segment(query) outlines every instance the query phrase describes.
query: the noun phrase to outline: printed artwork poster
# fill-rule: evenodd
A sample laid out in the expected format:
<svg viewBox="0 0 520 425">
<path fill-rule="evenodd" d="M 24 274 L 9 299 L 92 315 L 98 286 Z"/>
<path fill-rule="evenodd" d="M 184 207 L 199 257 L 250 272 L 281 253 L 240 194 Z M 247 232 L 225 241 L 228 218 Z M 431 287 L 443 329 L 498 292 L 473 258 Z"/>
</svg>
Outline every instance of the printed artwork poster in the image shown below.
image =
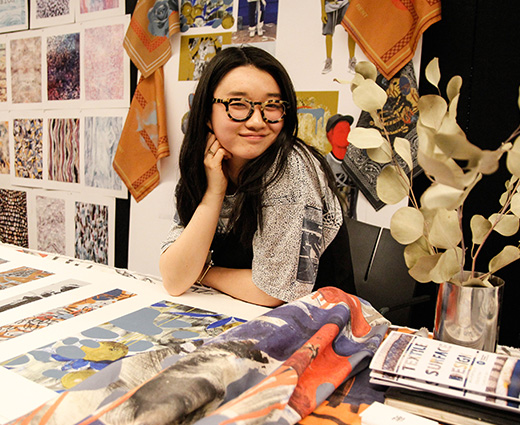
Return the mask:
<svg viewBox="0 0 520 425">
<path fill-rule="evenodd" d="M 337 91 L 297 91 L 298 115 L 299 127 L 298 136 L 307 143 L 315 148 L 324 155 L 328 154 L 332 148 L 327 138 L 326 129 L 328 120 L 337 113 L 339 94 Z"/>
<path fill-rule="evenodd" d="M 210 33 L 202 35 L 187 35 L 181 37 L 181 41 L 179 65 L 179 81 L 198 81 L 208 62 L 226 45 L 231 45 L 231 33 Z"/>
<path fill-rule="evenodd" d="M 24 30 L 28 28 L 28 0 L 9 0 L 0 2 L 0 33 Z"/>
<path fill-rule="evenodd" d="M 180 13 L 181 32 L 185 32 L 189 30 L 200 28 L 206 28 L 205 32 L 208 27 L 219 29 L 229 30 L 235 25 L 235 20 L 233 6 L 233 0 L 224 0 L 217 2 L 202 2 L 198 0 L 187 0 L 182 2 Z"/>
<path fill-rule="evenodd" d="M 87 193 L 91 192 L 103 196 L 113 196 L 126 199 L 128 196 L 128 191 L 119 176 L 115 171 L 112 165 L 126 117 L 128 113 L 128 109 L 112 109 L 108 110 L 83 110 L 83 128 L 82 132 L 83 142 L 83 177 L 84 188 Z"/>
<path fill-rule="evenodd" d="M 30 304 L 49 297 L 58 295 L 66 292 L 71 291 L 90 284 L 90 283 L 81 281 L 76 279 L 69 279 L 56 283 L 55 283 L 39 288 L 35 288 L 12 297 L 0 300 L 0 313 L 14 309 L 20 306 Z"/>
<path fill-rule="evenodd" d="M 79 4 L 76 10 L 76 22 L 81 22 L 89 20 L 93 20 L 116 16 L 120 16 L 125 14 L 125 0 L 79 0 Z"/>
<path fill-rule="evenodd" d="M 42 111 L 30 111 L 26 112 L 18 111 L 12 113 L 12 118 L 9 123 L 10 131 L 10 140 L 11 184 L 16 185 L 38 187 L 42 187 L 44 176 L 44 142 L 45 132 L 44 130 L 45 122 Z"/>
<path fill-rule="evenodd" d="M 30 28 L 33 29 L 73 23 L 75 19 L 77 0 L 61 0 L 57 1 L 41 0 L 30 0 Z"/>
<path fill-rule="evenodd" d="M 51 108 L 67 108 L 78 105 L 81 99 L 81 83 L 80 44 L 80 25 L 70 25 L 65 27 L 49 29 L 45 30 L 44 47 L 43 75 L 45 99 L 45 106 Z"/>
<path fill-rule="evenodd" d="M 42 185 L 45 188 L 77 191 L 81 190 L 81 168 L 83 163 L 81 159 L 81 133 L 82 125 L 80 111 L 72 109 L 71 111 L 55 110 L 47 111 L 44 116 L 46 136 L 44 139 L 44 154 L 45 180 Z"/>
<path fill-rule="evenodd" d="M 269 43 L 273 43 L 276 41 L 278 20 L 278 1 L 273 2 L 269 1 L 255 0 L 250 1 L 246 0 L 238 0 L 238 16 L 236 29 L 233 34 L 232 43 L 240 45 L 244 44 Z"/>
<path fill-rule="evenodd" d="M 83 98 L 87 107 L 130 107 L 130 60 L 123 47 L 123 42 L 129 22 L 129 15 L 120 17 L 86 22 L 82 24 L 82 29 L 80 45 L 81 54 L 81 85 L 84 92 Z"/>
<path fill-rule="evenodd" d="M 0 36 L 0 110 L 7 108 L 8 104 L 8 87 L 7 64 L 7 38 L 4 36 Z"/>
<path fill-rule="evenodd" d="M 140 353 L 149 352 L 164 348 L 163 341 L 190 340 L 197 345 L 210 336 L 215 336 L 225 330 L 244 322 L 243 320 L 172 302 L 163 300 L 120 317 L 49 344 L 0 363 L 3 367 L 53 391 L 59 392 L 73 387 L 119 359 Z"/>
<path fill-rule="evenodd" d="M 27 192 L 22 190 L 0 189 L 0 242 L 28 248 L 28 230 L 27 207 Z"/>
<path fill-rule="evenodd" d="M 114 262 L 115 209 L 115 198 L 87 196 L 83 195 L 80 197 L 76 197 L 74 201 L 74 226 L 75 240 L 74 253 L 73 257 L 82 260 L 87 260 L 106 265 L 113 266 Z"/>
<path fill-rule="evenodd" d="M 8 91 L 11 97 L 11 103 L 10 107 L 14 109 L 27 109 L 28 106 L 33 107 L 37 107 L 41 106 L 43 98 L 43 72 L 42 55 L 43 42 L 41 29 L 22 33 L 18 33 L 9 38 L 9 49 L 8 64 L 9 84 Z"/>
<path fill-rule="evenodd" d="M 392 144 L 396 136 L 407 139 L 410 144 L 414 170 L 410 170 L 404 161 L 400 160 L 400 164 L 408 175 L 411 171 L 414 176 L 419 174 L 422 170 L 417 161 L 418 141 L 416 126 L 418 119 L 418 101 L 419 97 L 415 71 L 412 60 L 389 80 L 378 73 L 376 81 L 387 93 L 388 99 L 382 110 L 382 119 Z M 349 145 L 342 165 L 345 171 L 358 187 L 376 211 L 384 207 L 385 203 L 378 198 L 376 189 L 377 179 L 385 165 L 372 160 L 367 154 L 365 150 L 359 149 L 352 145 Z M 360 127 L 377 128 L 368 112 L 362 111 L 356 125 Z"/>
</svg>

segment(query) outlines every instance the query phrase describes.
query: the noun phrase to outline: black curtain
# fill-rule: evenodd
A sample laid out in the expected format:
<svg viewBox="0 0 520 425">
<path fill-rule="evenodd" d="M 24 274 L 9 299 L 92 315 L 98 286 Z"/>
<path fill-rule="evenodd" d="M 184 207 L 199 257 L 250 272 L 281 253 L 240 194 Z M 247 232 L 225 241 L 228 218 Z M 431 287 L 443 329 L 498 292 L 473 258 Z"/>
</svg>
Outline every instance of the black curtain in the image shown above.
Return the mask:
<svg viewBox="0 0 520 425">
<path fill-rule="evenodd" d="M 424 34 L 419 91 L 421 95 L 433 93 L 434 88 L 424 79 L 424 68 L 434 56 L 439 58 L 442 77 L 440 88 L 444 87 L 451 76 L 459 75 L 464 79 L 458 110 L 458 122 L 471 142 L 484 149 L 496 149 L 516 129 L 520 122 L 518 100 L 520 81 L 520 28 L 518 21 L 520 14 L 520 1 L 470 0 L 442 0 L 442 20 L 429 28 Z M 503 303 L 499 344 L 520 347 L 520 325 L 518 304 L 520 295 L 520 260 L 497 273 L 506 282 Z M 467 220 L 474 214 L 479 213 L 487 217 L 499 209 L 498 198 L 504 191 L 504 183 L 509 176 L 505 171 L 505 157 L 500 171 L 490 176 L 485 176 L 478 184 L 465 205 L 464 214 Z M 479 257 L 479 268 L 486 271 L 489 260 L 506 244 L 518 245 L 520 236 L 505 238 L 497 234 L 485 246 L 485 250 Z"/>
</svg>

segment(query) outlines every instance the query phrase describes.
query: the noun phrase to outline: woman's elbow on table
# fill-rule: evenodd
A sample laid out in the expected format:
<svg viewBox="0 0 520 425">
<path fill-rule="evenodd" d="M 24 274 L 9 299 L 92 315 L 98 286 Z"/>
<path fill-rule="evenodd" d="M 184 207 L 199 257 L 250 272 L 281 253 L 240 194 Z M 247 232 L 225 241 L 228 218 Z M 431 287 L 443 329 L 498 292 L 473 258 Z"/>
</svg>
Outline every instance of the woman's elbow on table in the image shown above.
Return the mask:
<svg viewBox="0 0 520 425">
<path fill-rule="evenodd" d="M 179 296 L 186 292 L 191 286 L 194 280 L 185 277 L 183 278 L 176 273 L 172 270 L 172 266 L 163 252 L 160 258 L 159 263 L 159 267 L 162 279 L 163 286 L 170 295 L 175 296 Z"/>
</svg>

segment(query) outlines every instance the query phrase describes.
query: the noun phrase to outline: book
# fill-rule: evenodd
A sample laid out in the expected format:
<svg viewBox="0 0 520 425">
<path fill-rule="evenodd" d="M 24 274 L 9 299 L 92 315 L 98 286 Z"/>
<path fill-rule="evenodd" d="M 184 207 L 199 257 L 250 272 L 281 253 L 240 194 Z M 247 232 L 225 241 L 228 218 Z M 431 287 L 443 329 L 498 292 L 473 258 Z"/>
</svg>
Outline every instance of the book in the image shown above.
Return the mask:
<svg viewBox="0 0 520 425">
<path fill-rule="evenodd" d="M 435 395 L 484 405 L 488 408 L 505 410 L 520 415 L 520 359 L 510 356 L 487 352 L 414 335 L 394 331 L 389 334 L 375 354 L 370 365 L 370 382 L 378 384 L 431 393 Z M 517 423 L 520 423 L 520 416 L 517 417 Z"/>
<path fill-rule="evenodd" d="M 410 413 L 434 420 L 446 424 L 451 424 L 458 425 L 462 424 L 473 425 L 517 425 L 520 421 L 520 415 L 507 411 L 499 410 L 467 401 L 428 392 L 396 387 L 390 387 L 385 394 L 385 405 L 395 407 Z"/>
</svg>

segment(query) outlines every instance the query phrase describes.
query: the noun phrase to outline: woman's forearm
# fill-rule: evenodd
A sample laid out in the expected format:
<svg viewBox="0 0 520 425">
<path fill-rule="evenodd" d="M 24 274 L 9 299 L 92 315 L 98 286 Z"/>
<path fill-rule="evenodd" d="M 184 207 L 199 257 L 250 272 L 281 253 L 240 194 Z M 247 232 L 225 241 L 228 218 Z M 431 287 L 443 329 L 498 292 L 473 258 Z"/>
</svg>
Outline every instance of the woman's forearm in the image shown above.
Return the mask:
<svg viewBox="0 0 520 425">
<path fill-rule="evenodd" d="M 254 285 L 252 278 L 252 273 L 251 269 L 234 269 L 219 267 L 212 267 L 203 279 L 202 283 L 238 299 L 255 304 L 270 307 L 276 307 L 284 302 L 267 294 Z"/>
<path fill-rule="evenodd" d="M 159 265 L 164 287 L 172 295 L 181 295 L 194 284 L 203 269 L 215 233 L 222 204 L 223 196 L 206 194 L 194 213 L 190 221 L 177 240 L 161 254 Z"/>
</svg>

